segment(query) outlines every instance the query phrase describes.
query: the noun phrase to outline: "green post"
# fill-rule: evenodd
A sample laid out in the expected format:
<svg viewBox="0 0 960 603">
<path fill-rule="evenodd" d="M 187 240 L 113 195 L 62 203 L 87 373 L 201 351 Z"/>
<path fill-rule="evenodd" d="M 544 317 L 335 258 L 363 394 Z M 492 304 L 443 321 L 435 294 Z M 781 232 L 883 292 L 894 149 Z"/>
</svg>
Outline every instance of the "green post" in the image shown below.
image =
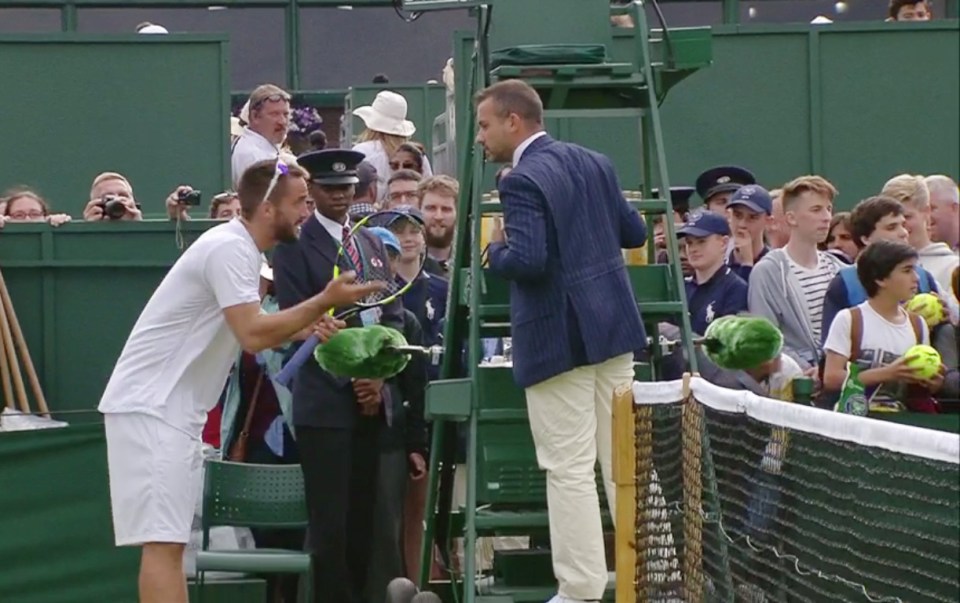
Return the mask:
<svg viewBox="0 0 960 603">
<path fill-rule="evenodd" d="M 299 0 L 289 0 L 285 10 L 285 28 L 287 83 L 288 90 L 298 90 L 300 86 L 300 27 Z"/>
<path fill-rule="evenodd" d="M 73 32 L 77 30 L 77 6 L 72 2 L 65 2 L 61 9 L 61 27 L 63 32 Z"/>
<path fill-rule="evenodd" d="M 723 0 L 722 10 L 723 12 L 723 24 L 737 24 L 740 20 L 740 13 L 739 0 Z"/>
</svg>

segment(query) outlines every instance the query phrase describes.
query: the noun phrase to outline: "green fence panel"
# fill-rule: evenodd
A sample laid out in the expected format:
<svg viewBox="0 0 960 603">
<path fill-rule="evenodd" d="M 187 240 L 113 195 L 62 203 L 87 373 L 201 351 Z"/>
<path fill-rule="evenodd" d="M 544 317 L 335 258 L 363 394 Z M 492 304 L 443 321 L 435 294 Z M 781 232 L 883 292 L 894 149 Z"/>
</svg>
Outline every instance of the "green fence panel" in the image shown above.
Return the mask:
<svg viewBox="0 0 960 603">
<path fill-rule="evenodd" d="M 101 423 L 37 431 L 0 433 L 0 549 L 0 601 L 7 603 L 123 603 L 136 601 L 139 549 L 114 547 L 110 507 L 104 433 Z"/>
<path fill-rule="evenodd" d="M 37 34 L 0 37 L 0 87 L 5 91 L 0 116 L 0 155 L 5 167 L 0 189 L 20 184 L 36 187 L 53 205 L 55 210 L 80 216 L 87 201 L 93 178 L 102 171 L 119 171 L 131 181 L 136 197 L 146 213 L 162 212 L 164 200 L 173 188 L 186 182 L 203 191 L 207 200 L 229 184 L 229 78 L 227 41 L 225 35 L 99 36 L 73 34 Z"/>
<path fill-rule="evenodd" d="M 445 112 L 445 87 L 441 84 L 426 84 L 422 85 L 392 85 L 360 86 L 352 87 L 348 90 L 344 100 L 344 114 L 341 132 L 341 146 L 349 148 L 354 142 L 357 136 L 364 131 L 365 127 L 362 120 L 352 115 L 352 111 L 358 107 L 371 104 L 380 90 L 391 90 L 405 96 L 408 106 L 407 119 L 414 122 L 417 129 L 412 139 L 423 144 L 426 149 L 428 158 L 432 153 L 432 131 L 435 118 Z"/>
<path fill-rule="evenodd" d="M 129 332 L 150 296 L 180 253 L 173 224 L 165 221 L 118 223 L 70 223 L 54 229 L 44 224 L 8 224 L 0 235 L 0 265 L 50 408 L 61 413 L 60 417 L 70 421 L 90 421 L 93 415 L 81 414 L 74 417 L 71 412 L 95 409 Z M 182 223 L 181 232 L 187 244 L 216 222 L 200 220 Z"/>
<path fill-rule="evenodd" d="M 876 194 L 888 178 L 902 172 L 951 174 L 956 179 L 960 165 L 960 116 L 956 110 L 960 101 L 960 24 L 955 20 L 919 24 L 887 23 L 819 26 L 776 26 L 722 27 L 714 29 L 714 62 L 710 67 L 697 72 L 671 90 L 663 106 L 663 125 L 672 184 L 692 184 L 700 171 L 715 165 L 732 163 L 751 168 L 763 184 L 773 188 L 798 175 L 819 172 L 839 187 L 838 208 L 848 209 L 863 197 Z"/>
</svg>

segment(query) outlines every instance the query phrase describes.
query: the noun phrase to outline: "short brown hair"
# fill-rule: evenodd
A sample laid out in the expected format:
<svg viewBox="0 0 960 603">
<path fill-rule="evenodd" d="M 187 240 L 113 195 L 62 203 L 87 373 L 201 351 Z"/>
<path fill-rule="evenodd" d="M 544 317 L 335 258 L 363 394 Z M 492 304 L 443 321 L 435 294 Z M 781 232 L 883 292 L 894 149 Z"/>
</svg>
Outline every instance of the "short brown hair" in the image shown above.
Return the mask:
<svg viewBox="0 0 960 603">
<path fill-rule="evenodd" d="M 506 117 L 512 114 L 518 115 L 522 120 L 538 124 L 543 124 L 543 104 L 535 89 L 524 81 L 516 79 L 511 79 L 496 83 L 480 91 L 475 98 L 476 106 L 489 99 L 493 100 L 498 109 L 497 114 L 502 117 Z"/>
<path fill-rule="evenodd" d="M 883 196 L 874 196 L 863 200 L 856 205 L 850 214 L 849 223 L 849 230 L 856 246 L 860 249 L 865 247 L 864 239 L 869 237 L 874 232 L 879 221 L 888 215 L 899 216 L 903 215 L 902 205 L 894 199 Z"/>
<path fill-rule="evenodd" d="M 891 20 L 896 20 L 902 8 L 908 6 L 915 6 L 922 3 L 929 5 L 930 3 L 925 0 L 890 0 L 888 8 L 888 15 Z"/>
<path fill-rule="evenodd" d="M 237 192 L 241 207 L 241 215 L 246 218 L 250 218 L 256 211 L 263 201 L 277 168 L 277 159 L 268 159 L 256 163 L 247 168 L 241 176 Z M 298 178 L 305 180 L 310 179 L 308 174 L 299 164 L 282 161 L 281 163 L 287 167 L 287 174 L 281 174 L 268 200 L 274 200 L 285 191 L 288 181 Z"/>
<path fill-rule="evenodd" d="M 794 179 L 782 186 L 782 199 L 784 211 L 788 211 L 799 196 L 806 192 L 812 192 L 824 196 L 832 203 L 838 193 L 837 189 L 828 181 L 823 177 L 816 175 L 805 175 Z"/>
<path fill-rule="evenodd" d="M 3 205 L 3 215 L 9 216 L 11 212 L 11 206 L 13 202 L 23 198 L 27 198 L 36 202 L 41 206 L 44 216 L 48 216 L 50 212 L 49 204 L 39 194 L 29 187 L 23 186 L 19 186 L 6 190 L 0 197 L 0 201 Z"/>
<path fill-rule="evenodd" d="M 923 176 L 905 174 L 901 174 L 892 178 L 885 183 L 880 194 L 892 198 L 901 203 L 910 203 L 918 209 L 925 209 L 929 204 L 929 191 Z"/>
<path fill-rule="evenodd" d="M 423 178 L 421 174 L 414 170 L 402 169 L 393 173 L 388 180 L 388 186 L 394 182 L 399 181 L 411 181 L 419 183 Z"/>
<path fill-rule="evenodd" d="M 214 196 L 211 201 L 209 213 L 209 217 L 214 220 L 221 206 L 229 202 L 233 199 L 238 197 L 237 193 L 231 190 L 227 190 Z"/>
<path fill-rule="evenodd" d="M 417 193 L 419 200 L 422 201 L 426 193 L 432 193 L 457 199 L 459 195 L 459 185 L 458 181 L 451 177 L 444 175 L 436 175 L 425 179 L 420 183 Z"/>
<path fill-rule="evenodd" d="M 826 245 L 830 243 L 835 231 L 838 226 L 841 226 L 850 232 L 850 212 L 837 212 L 832 217 L 828 231 L 827 238 L 821 246 L 822 251 L 826 249 Z"/>
</svg>

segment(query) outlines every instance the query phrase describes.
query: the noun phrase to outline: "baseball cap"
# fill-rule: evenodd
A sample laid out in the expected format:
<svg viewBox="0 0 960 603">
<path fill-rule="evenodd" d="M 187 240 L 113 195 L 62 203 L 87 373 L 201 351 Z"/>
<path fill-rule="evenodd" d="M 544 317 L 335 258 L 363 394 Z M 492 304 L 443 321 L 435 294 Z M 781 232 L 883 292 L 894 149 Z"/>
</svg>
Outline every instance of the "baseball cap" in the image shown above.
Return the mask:
<svg viewBox="0 0 960 603">
<path fill-rule="evenodd" d="M 738 205 L 744 206 L 757 213 L 763 213 L 767 215 L 772 215 L 772 199 L 768 191 L 759 185 L 747 185 L 736 190 L 728 202 L 727 207 Z"/>
<path fill-rule="evenodd" d="M 394 233 L 393 233 L 386 228 L 378 226 L 367 229 L 373 234 L 380 238 L 385 247 L 398 253 L 401 251 L 401 246 L 399 240 Z"/>
<path fill-rule="evenodd" d="M 712 235 L 730 236 L 730 232 L 729 225 L 725 217 L 719 214 L 708 211 L 699 211 L 691 214 L 688 220 L 677 232 L 678 237 L 688 236 L 697 237 L 706 237 Z"/>
<path fill-rule="evenodd" d="M 406 219 L 422 227 L 426 225 L 423 216 L 419 209 L 411 205 L 400 205 L 392 208 L 389 212 L 384 214 L 384 219 L 380 226 L 389 227 L 394 224 L 399 220 Z"/>
</svg>

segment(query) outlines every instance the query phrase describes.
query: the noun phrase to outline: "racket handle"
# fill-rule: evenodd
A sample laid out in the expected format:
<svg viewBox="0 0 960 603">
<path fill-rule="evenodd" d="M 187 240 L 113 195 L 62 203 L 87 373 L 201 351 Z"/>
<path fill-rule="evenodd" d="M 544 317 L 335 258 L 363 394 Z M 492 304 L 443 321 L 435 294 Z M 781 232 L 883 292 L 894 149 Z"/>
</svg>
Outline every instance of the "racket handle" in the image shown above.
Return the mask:
<svg viewBox="0 0 960 603">
<path fill-rule="evenodd" d="M 289 389 L 294 377 L 299 369 L 310 357 L 315 349 L 320 343 L 319 337 L 312 335 L 306 339 L 290 359 L 274 377 L 275 382 Z"/>
</svg>

